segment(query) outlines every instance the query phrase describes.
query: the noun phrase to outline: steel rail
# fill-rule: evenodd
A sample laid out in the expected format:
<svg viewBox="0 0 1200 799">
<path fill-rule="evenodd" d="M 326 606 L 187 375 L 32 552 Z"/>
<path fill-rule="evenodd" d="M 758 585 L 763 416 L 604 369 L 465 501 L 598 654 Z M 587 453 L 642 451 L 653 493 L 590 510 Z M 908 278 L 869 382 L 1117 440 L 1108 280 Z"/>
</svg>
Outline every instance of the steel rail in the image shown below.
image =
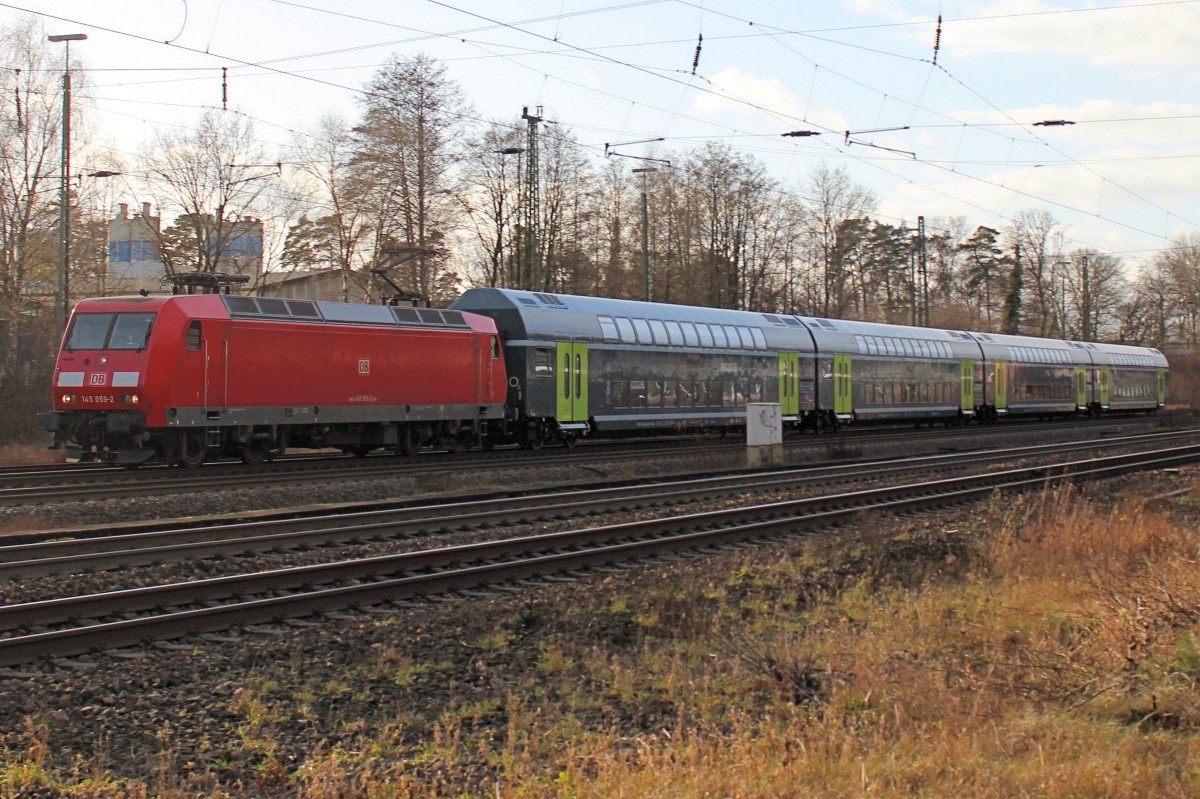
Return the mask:
<svg viewBox="0 0 1200 799">
<path fill-rule="evenodd" d="M 806 485 L 883 479 L 938 469 L 956 469 L 1017 459 L 1093 451 L 1199 436 L 1197 431 L 1188 434 L 1160 433 L 1089 442 L 1065 442 L 1037 447 L 1031 446 L 808 468 L 778 470 L 630 485 L 590 487 L 529 495 L 474 498 L 414 505 L 379 507 L 379 503 L 284 518 L 239 519 L 222 524 L 162 529 L 137 525 L 131 533 L 118 529 L 105 537 L 81 537 L 77 531 L 55 530 L 38 533 L 47 540 L 0 546 L 0 580 L 17 580 L 53 574 L 133 567 L 166 562 L 385 538 L 393 539 L 478 526 L 495 527 L 513 523 L 572 518 L 615 510 L 632 510 L 718 497 L 794 489 Z"/>
<path fill-rule="evenodd" d="M 569 449 L 532 452 L 514 448 L 472 452 L 460 455 L 425 453 L 413 459 L 382 453 L 361 459 L 343 455 L 331 456 L 299 455 L 255 467 L 231 462 L 210 463 L 197 470 L 183 470 L 152 464 L 137 470 L 120 469 L 105 465 L 83 464 L 0 469 L 0 505 L 58 502 L 71 500 L 127 498 L 235 487 L 264 486 L 345 479 L 387 478 L 430 473 L 501 461 L 508 465 L 550 466 L 586 462 L 580 455 L 611 457 L 619 460 L 648 459 L 684 452 L 691 456 L 735 451 L 743 446 L 741 440 L 723 442 L 686 438 L 667 440 L 656 437 L 645 440 L 662 446 L 651 446 L 633 441 L 615 442 L 600 440 Z M 1046 429 L 1067 432 L 1086 432 L 1130 425 L 1161 425 L 1166 421 L 1162 416 L 1081 420 L 1077 425 L 1016 422 L 992 427 L 921 429 L 921 438 L 985 438 Z M 869 441 L 875 443 L 913 438 L 911 426 L 899 432 L 893 427 L 851 428 L 831 436 L 803 436 L 787 439 L 787 448 L 826 447 Z"/>
<path fill-rule="evenodd" d="M 118 613 L 133 614 L 165 607 L 176 609 L 149 615 L 0 637 L 0 666 L 13 666 L 46 657 L 74 655 L 221 630 L 237 624 L 254 624 L 449 591 L 644 558 L 664 553 L 716 546 L 850 520 L 863 512 L 902 512 L 976 500 L 995 491 L 1027 489 L 1085 476 L 1100 477 L 1194 462 L 1200 458 L 1200 445 L 1025 468 L 737 508 L 362 559 L 0 607 L 0 627 L 10 632 L 80 619 L 105 619 Z M 214 604 L 231 598 L 267 592 L 278 595 Z M 182 603 L 201 606 L 180 609 Z"/>
</svg>

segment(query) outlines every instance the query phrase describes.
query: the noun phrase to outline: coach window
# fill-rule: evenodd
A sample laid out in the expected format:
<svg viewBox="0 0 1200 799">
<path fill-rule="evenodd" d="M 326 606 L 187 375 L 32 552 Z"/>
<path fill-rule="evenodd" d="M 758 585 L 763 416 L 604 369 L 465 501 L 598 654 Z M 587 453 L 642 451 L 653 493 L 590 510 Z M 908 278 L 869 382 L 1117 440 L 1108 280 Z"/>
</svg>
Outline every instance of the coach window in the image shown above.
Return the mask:
<svg viewBox="0 0 1200 799">
<path fill-rule="evenodd" d="M 637 340 L 633 328 L 632 322 L 628 318 L 618 317 L 615 319 L 620 335 L 620 342 L 628 344 L 636 344 Z"/>
<path fill-rule="evenodd" d="M 721 407 L 722 403 L 722 383 L 719 381 L 708 381 L 705 385 L 705 404 L 709 407 Z"/>
<path fill-rule="evenodd" d="M 550 349 L 546 348 L 536 348 L 534 354 L 534 377 L 552 377 L 554 374 L 554 367 L 553 356 Z"/>
<path fill-rule="evenodd" d="M 200 320 L 194 320 L 189 323 L 185 338 L 185 349 L 189 351 L 200 351 L 202 346 L 202 324 Z"/>
<path fill-rule="evenodd" d="M 664 346 L 669 343 L 666 329 L 662 321 L 651 319 L 649 323 L 653 338 L 653 343 L 657 345 Z"/>
<path fill-rule="evenodd" d="M 751 328 L 751 333 L 757 350 L 766 350 L 767 346 L 765 336 L 760 328 Z"/>
<path fill-rule="evenodd" d="M 621 409 L 629 407 L 630 385 L 628 381 L 614 381 L 612 384 L 612 397 L 613 407 Z"/>
<path fill-rule="evenodd" d="M 713 337 L 714 346 L 718 348 L 725 348 L 729 346 L 722 326 L 718 324 L 710 325 L 710 330 Z"/>
<path fill-rule="evenodd" d="M 646 405 L 646 381 L 633 381 L 630 383 L 631 397 L 631 406 L 644 408 Z"/>
<path fill-rule="evenodd" d="M 603 338 L 607 341 L 612 342 L 618 342 L 620 338 L 616 324 L 613 318 L 609 316 L 598 316 L 598 320 L 601 330 Z"/>
<path fill-rule="evenodd" d="M 654 380 L 648 382 L 648 407 L 655 408 L 660 408 L 662 405 L 664 389 L 663 386 L 663 381 Z"/>
<path fill-rule="evenodd" d="M 647 320 L 638 318 L 633 318 L 633 323 L 637 336 L 638 343 L 643 344 L 651 344 L 653 341 Z"/>
<path fill-rule="evenodd" d="M 714 344 L 712 332 L 706 323 L 696 323 L 696 326 L 699 333 L 700 344 L 704 347 L 713 347 Z"/>
<path fill-rule="evenodd" d="M 683 331 L 685 343 L 689 346 L 699 346 L 700 342 L 695 323 L 690 322 L 682 322 L 681 325 Z"/>
<path fill-rule="evenodd" d="M 679 322 L 673 321 L 666 321 L 665 323 L 669 338 L 670 344 L 680 346 L 684 344 L 684 335 Z"/>
</svg>

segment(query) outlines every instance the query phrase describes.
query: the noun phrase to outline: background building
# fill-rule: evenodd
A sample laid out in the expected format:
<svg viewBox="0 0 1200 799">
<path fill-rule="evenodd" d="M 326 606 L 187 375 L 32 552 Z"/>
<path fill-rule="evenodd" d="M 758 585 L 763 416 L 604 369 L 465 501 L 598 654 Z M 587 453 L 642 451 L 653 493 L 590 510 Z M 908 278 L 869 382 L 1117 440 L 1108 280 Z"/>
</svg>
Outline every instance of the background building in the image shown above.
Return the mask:
<svg viewBox="0 0 1200 799">
<path fill-rule="evenodd" d="M 117 294 L 135 293 L 140 289 L 160 292 L 165 271 L 159 252 L 160 232 L 160 217 L 151 214 L 151 203 L 142 203 L 142 213 L 129 216 L 129 204 L 121 203 L 117 214 L 108 223 L 108 260 L 107 279 L 108 293 Z"/>
</svg>

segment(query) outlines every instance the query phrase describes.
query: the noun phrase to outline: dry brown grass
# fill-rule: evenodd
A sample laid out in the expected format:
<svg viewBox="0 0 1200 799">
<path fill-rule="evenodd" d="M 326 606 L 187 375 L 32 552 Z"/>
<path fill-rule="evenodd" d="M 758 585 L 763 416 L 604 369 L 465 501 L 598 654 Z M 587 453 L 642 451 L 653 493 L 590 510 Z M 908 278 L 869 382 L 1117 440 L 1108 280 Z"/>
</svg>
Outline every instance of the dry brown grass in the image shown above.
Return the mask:
<svg viewBox="0 0 1200 799">
<path fill-rule="evenodd" d="M 0 447 L 0 466 L 7 466 L 33 464 L 47 464 L 64 462 L 63 450 L 50 450 L 44 441 L 43 443 L 24 443 L 10 444 Z"/>
<path fill-rule="evenodd" d="M 541 685 L 559 701 L 537 708 L 508 697 L 509 723 L 504 743 L 485 748 L 498 773 L 490 790 L 472 792 L 453 776 L 463 763 L 478 758 L 479 739 L 448 718 L 424 754 L 424 767 L 370 764 L 344 753 L 312 761 L 303 770 L 304 796 L 333 796 L 357 778 L 392 788 L 397 796 L 465 795 L 527 797 L 913 797 L 1185 797 L 1200 794 L 1200 656 L 1196 641 L 1200 602 L 1197 537 L 1171 514 L 1128 505 L 1109 510 L 1070 491 L 1020 500 L 998 499 L 979 522 L 977 546 L 955 549 L 916 586 L 859 549 L 844 555 L 867 567 L 856 577 L 828 580 L 831 561 L 820 552 L 686 586 L 665 586 L 616 608 L 656 633 L 632 656 L 596 649 L 568 655 L 582 664 L 570 677 L 598 693 Z M 624 705 L 650 700 L 673 710 L 660 724 L 631 735 L 618 728 L 587 728 L 576 715 L 591 702 Z M 698 594 L 724 603 L 705 607 Z"/>
<path fill-rule="evenodd" d="M 447 706 L 415 747 L 398 724 L 366 732 L 354 748 L 322 747 L 299 767 L 269 777 L 297 797 L 671 797 L 981 797 L 1187 797 L 1200 795 L 1200 568 L 1190 502 L 1110 505 L 1070 491 L 1021 498 L 999 497 L 959 530 L 919 519 L 897 538 L 881 532 L 816 536 L 788 557 L 747 559 L 727 572 L 691 568 L 636 592 L 595 587 L 554 620 L 509 694 Z M 504 652 L 515 658 L 521 642 L 514 639 Z M 267 741 L 272 729 L 265 721 L 257 728 Z"/>
</svg>

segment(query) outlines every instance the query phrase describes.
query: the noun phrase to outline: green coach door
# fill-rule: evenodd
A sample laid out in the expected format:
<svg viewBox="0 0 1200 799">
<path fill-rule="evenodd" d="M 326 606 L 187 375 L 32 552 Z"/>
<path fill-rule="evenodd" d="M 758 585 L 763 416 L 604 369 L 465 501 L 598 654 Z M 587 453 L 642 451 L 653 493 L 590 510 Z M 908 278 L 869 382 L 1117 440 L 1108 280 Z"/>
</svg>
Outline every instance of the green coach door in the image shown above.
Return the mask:
<svg viewBox="0 0 1200 799">
<path fill-rule="evenodd" d="M 1076 370 L 1076 404 L 1077 408 L 1086 408 L 1088 404 L 1087 395 L 1087 367 L 1083 365 L 1077 365 Z"/>
<path fill-rule="evenodd" d="M 1160 406 L 1165 406 L 1166 396 L 1166 371 L 1163 369 L 1157 369 L 1157 404 Z"/>
<path fill-rule="evenodd" d="M 559 423 L 574 422 L 586 422 L 588 418 L 588 348 L 586 343 L 557 342 L 557 399 L 556 418 Z"/>
<path fill-rule="evenodd" d="M 799 383 L 798 375 L 799 359 L 798 353 L 788 353 L 780 352 L 779 357 L 779 398 L 782 416 L 797 416 L 799 412 L 799 399 L 798 395 Z"/>
<path fill-rule="evenodd" d="M 970 360 L 960 360 L 960 409 L 965 413 L 973 412 L 974 408 L 974 363 Z"/>
<path fill-rule="evenodd" d="M 994 407 L 998 410 L 1006 410 L 1008 389 L 1007 382 L 1007 362 L 997 362 L 995 365 L 995 388 Z"/>
<path fill-rule="evenodd" d="M 1100 403 L 1102 407 L 1107 408 L 1110 403 L 1110 375 L 1108 366 L 1101 366 L 1099 370 L 1099 385 Z"/>
<path fill-rule="evenodd" d="M 851 357 L 847 355 L 834 355 L 834 413 L 840 415 L 847 415 L 853 413 L 852 386 L 852 376 Z"/>
</svg>

